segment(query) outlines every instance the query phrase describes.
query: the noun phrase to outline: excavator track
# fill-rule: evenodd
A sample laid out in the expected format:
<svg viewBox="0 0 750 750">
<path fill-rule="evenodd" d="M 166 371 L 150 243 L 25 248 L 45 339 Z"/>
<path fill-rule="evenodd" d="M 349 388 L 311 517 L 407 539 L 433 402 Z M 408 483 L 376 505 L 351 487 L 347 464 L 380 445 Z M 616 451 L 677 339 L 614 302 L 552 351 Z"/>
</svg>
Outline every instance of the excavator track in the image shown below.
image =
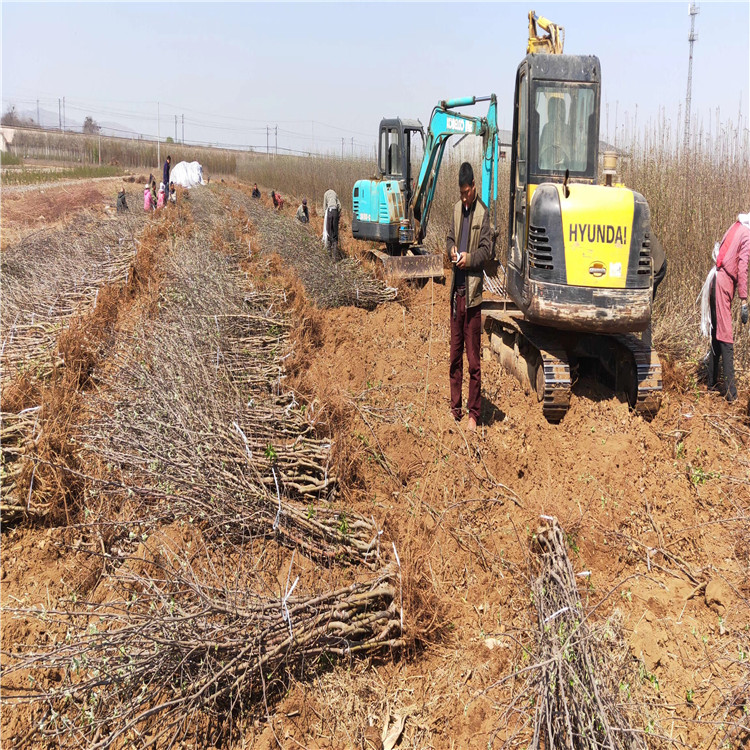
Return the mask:
<svg viewBox="0 0 750 750">
<path fill-rule="evenodd" d="M 645 345 L 635 335 L 578 334 L 537 325 L 525 321 L 520 311 L 507 305 L 492 302 L 483 304 L 484 327 L 490 339 L 490 347 L 504 368 L 516 377 L 528 392 L 535 392 L 547 420 L 554 423 L 559 422 L 569 410 L 572 384 L 571 367 L 576 368 L 585 361 L 595 361 L 603 379 L 621 398 L 625 398 L 636 413 L 647 419 L 654 417 L 661 405 L 662 387 L 661 363 L 655 350 Z"/>
<path fill-rule="evenodd" d="M 519 321 L 519 326 L 521 333 L 535 348 L 542 362 L 537 362 L 535 388 L 538 397 L 542 403 L 543 414 L 548 421 L 556 423 L 562 419 L 569 409 L 571 388 L 570 366 L 567 353 L 556 342 L 552 331 L 548 332 L 538 327 Z"/>
<path fill-rule="evenodd" d="M 535 392 L 542 405 L 544 417 L 551 422 L 559 422 L 569 410 L 571 385 L 569 360 L 565 349 L 560 347 L 552 330 L 529 324 L 511 311 L 485 311 L 485 328 L 490 338 L 491 348 L 505 368 L 513 373 L 529 392 Z"/>
<path fill-rule="evenodd" d="M 631 334 L 614 336 L 622 346 L 628 350 L 633 358 L 637 381 L 635 394 L 629 394 L 629 400 L 635 396 L 631 405 L 635 412 L 648 419 L 656 415 L 661 405 L 662 391 L 662 369 L 660 361 L 655 350 L 645 345 L 638 338 Z"/>
</svg>

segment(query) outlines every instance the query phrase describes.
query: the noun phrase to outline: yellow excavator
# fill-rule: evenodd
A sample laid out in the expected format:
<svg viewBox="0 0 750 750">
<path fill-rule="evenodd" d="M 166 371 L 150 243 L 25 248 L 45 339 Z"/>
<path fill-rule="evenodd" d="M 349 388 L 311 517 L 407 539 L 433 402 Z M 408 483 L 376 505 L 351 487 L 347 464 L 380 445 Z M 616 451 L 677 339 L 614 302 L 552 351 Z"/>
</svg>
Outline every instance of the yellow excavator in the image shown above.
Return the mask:
<svg viewBox="0 0 750 750">
<path fill-rule="evenodd" d="M 634 335 L 650 325 L 653 288 L 649 205 L 642 195 L 619 184 L 598 185 L 601 72 L 597 56 L 563 54 L 564 29 L 532 11 L 529 15 L 529 40 L 526 54 L 516 73 L 510 180 L 510 198 L 507 246 L 496 275 L 485 280 L 489 292 L 483 304 L 483 319 L 493 353 L 529 390 L 535 391 L 548 421 L 560 421 L 569 408 L 572 379 L 586 372 L 626 399 L 635 411 L 649 418 L 659 410 L 662 389 L 661 365 L 655 351 Z M 537 27 L 548 33 L 539 37 Z"/>
</svg>

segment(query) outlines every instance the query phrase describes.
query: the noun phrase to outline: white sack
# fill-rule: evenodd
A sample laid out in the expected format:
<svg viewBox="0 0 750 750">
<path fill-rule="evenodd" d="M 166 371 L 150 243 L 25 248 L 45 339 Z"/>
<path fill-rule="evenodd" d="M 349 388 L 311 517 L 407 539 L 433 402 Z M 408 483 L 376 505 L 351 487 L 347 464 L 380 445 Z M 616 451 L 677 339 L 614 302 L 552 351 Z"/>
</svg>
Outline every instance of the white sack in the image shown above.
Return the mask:
<svg viewBox="0 0 750 750">
<path fill-rule="evenodd" d="M 707 338 L 711 338 L 712 334 L 710 307 L 710 295 L 711 287 L 715 279 L 717 270 L 715 265 L 719 250 L 719 243 L 715 243 L 712 255 L 714 264 L 709 271 L 701 291 L 696 302 L 700 301 L 701 307 L 701 321 L 700 326 L 702 335 Z"/>
<path fill-rule="evenodd" d="M 170 181 L 177 185 L 187 188 L 206 184 L 203 179 L 202 168 L 199 162 L 195 161 L 190 163 L 183 161 L 175 165 L 170 172 Z"/>
</svg>

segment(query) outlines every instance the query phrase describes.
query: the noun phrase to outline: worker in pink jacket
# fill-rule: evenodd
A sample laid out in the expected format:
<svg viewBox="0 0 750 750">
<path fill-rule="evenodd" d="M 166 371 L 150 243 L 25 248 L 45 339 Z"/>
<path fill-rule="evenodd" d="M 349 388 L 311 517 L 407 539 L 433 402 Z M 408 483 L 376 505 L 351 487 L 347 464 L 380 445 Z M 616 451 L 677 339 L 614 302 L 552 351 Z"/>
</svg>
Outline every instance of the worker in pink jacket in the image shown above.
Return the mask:
<svg viewBox="0 0 750 750">
<path fill-rule="evenodd" d="M 750 214 L 740 214 L 737 221 L 731 226 L 722 239 L 716 263 L 717 270 L 714 285 L 711 294 L 711 347 L 708 358 L 708 386 L 711 390 L 716 388 L 719 372 L 719 357 L 722 358 L 726 400 L 732 402 L 737 399 L 733 357 L 733 339 L 731 309 L 732 301 L 736 293 L 741 299 L 741 320 L 744 325 L 748 323 L 748 266 L 750 259 Z"/>
<path fill-rule="evenodd" d="M 144 210 L 148 212 L 153 209 L 152 200 L 151 190 L 149 185 L 147 185 L 144 190 Z"/>
</svg>

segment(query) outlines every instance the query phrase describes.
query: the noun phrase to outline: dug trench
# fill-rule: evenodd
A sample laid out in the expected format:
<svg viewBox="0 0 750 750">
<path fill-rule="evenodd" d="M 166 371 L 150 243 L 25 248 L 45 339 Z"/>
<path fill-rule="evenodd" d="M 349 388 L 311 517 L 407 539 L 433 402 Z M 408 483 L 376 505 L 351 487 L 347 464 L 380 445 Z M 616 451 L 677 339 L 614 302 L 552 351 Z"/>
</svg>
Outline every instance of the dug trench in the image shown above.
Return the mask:
<svg viewBox="0 0 750 750">
<path fill-rule="evenodd" d="M 559 426 L 546 423 L 538 406 L 490 357 L 483 362 L 483 410 L 479 433 L 469 434 L 448 415 L 448 302 L 446 285 L 433 284 L 372 308 L 315 306 L 305 288 L 322 289 L 319 260 L 311 285 L 309 265 L 293 263 L 294 254 L 312 254 L 319 245 L 287 216 L 250 203 L 242 187 L 213 187 L 210 208 L 195 219 L 214 249 L 250 257 L 238 262 L 252 291 L 271 294 L 288 317 L 270 323 L 289 332 L 284 391 L 292 394 L 316 440 L 332 441 L 331 470 L 338 484 L 329 504 L 344 529 L 348 518 L 374 519 L 383 559 L 398 567 L 393 594 L 404 629 L 400 642 L 368 654 L 310 655 L 311 670 L 292 669 L 259 693 L 251 691 L 234 713 L 220 703 L 192 715 L 185 747 L 216 736 L 224 747 L 376 748 L 397 741 L 399 747 L 526 747 L 532 738 L 537 694 L 527 678 L 539 671 L 538 624 L 533 603 L 534 541 L 541 515 L 557 517 L 563 530 L 587 622 L 608 629 L 609 658 L 600 664 L 616 678 L 620 702 L 629 708 L 630 726 L 650 747 L 737 748 L 748 739 L 750 561 L 748 423 L 740 411 L 674 376 L 660 412 L 650 424 L 630 413 L 628 407 L 585 382 L 576 387 L 570 412 Z M 101 563 L 96 546 L 128 559 L 119 568 L 144 577 L 158 540 L 181 560 L 208 560 L 225 575 L 231 564 L 247 575 L 247 587 L 267 596 L 277 611 L 297 574 L 299 595 L 309 596 L 366 583 L 373 574 L 340 558 L 332 562 L 269 534 L 250 540 L 243 555 L 236 546 L 204 556 L 208 527 L 158 517 L 155 486 L 130 474 L 127 482 L 154 490 L 147 499 L 109 492 L 108 508 L 121 503 L 117 535 L 97 535 L 82 517 L 68 527 L 30 523 L 3 530 L 3 660 L 23 646 L 34 649 L 64 633 L 54 624 L 15 618 L 7 607 L 69 608 L 72 593 L 97 602 L 115 601 L 114 566 Z M 3 724 L 3 740 L 12 744 L 28 736 L 28 747 L 43 741 L 31 730 L 44 711 L 13 706 Z M 266 473 L 280 445 L 262 436 L 252 455 L 264 454 L 259 473 Z M 110 468 L 100 459 L 77 469 L 98 480 Z M 109 351 L 134 346 L 135 319 Z M 231 731 L 216 734 L 217 711 L 233 716 Z M 75 416 L 80 428 L 92 421 L 85 409 Z M 245 450 L 237 433 L 224 439 Z M 123 481 L 126 463 L 120 460 L 118 481 Z M 150 725 L 140 743 L 155 737 Z M 264 523 L 262 512 L 248 525 Z"/>
</svg>

